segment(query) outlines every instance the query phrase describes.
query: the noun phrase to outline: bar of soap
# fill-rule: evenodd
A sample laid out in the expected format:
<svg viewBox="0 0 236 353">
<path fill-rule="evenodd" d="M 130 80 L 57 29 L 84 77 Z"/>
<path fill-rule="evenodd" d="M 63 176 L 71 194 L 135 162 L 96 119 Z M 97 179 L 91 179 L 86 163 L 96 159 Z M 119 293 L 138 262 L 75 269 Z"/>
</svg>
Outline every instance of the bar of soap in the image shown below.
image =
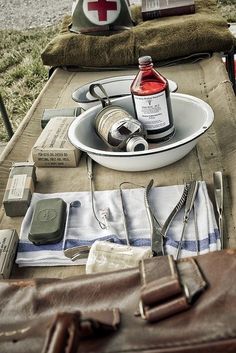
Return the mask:
<svg viewBox="0 0 236 353">
<path fill-rule="evenodd" d="M 67 206 L 66 202 L 60 198 L 51 198 L 47 199 L 44 199 L 37 202 L 34 210 L 29 233 L 28 237 L 30 241 L 36 245 L 40 245 L 52 243 L 56 243 L 62 240 L 64 234 L 66 219 L 66 213 Z"/>
</svg>

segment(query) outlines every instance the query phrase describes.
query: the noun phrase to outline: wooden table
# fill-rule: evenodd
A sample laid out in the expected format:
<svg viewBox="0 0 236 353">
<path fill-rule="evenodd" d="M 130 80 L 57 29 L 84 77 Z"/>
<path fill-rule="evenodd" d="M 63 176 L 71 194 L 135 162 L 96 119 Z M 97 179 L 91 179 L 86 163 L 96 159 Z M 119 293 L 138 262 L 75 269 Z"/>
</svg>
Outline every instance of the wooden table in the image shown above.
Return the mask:
<svg viewBox="0 0 236 353">
<path fill-rule="evenodd" d="M 211 128 L 200 139 L 198 144 L 186 157 L 172 165 L 151 171 L 143 172 L 122 172 L 111 170 L 96 164 L 94 169 L 95 175 L 95 190 L 116 189 L 122 181 L 129 181 L 141 184 L 153 177 L 157 186 L 166 185 L 181 184 L 186 180 L 192 179 L 205 180 L 212 194 L 212 173 L 217 170 L 222 170 L 226 177 L 225 184 L 226 188 L 224 197 L 226 222 L 229 247 L 236 247 L 236 236 L 235 232 L 236 218 L 236 121 L 236 102 L 231 83 L 219 54 L 214 54 L 212 58 L 203 60 L 193 64 L 184 64 L 160 69 L 161 73 L 178 84 L 178 92 L 194 95 L 208 102 L 214 110 L 215 120 Z M 57 69 L 53 74 L 14 135 L 8 144 L 0 158 L 0 200 L 2 200 L 12 162 L 30 160 L 31 149 L 41 131 L 40 121 L 44 108 L 50 108 L 76 107 L 76 103 L 71 98 L 71 93 L 81 85 L 100 78 L 134 73 L 138 70 L 123 71 L 73 72 Z M 37 184 L 36 191 L 40 193 L 75 191 L 85 191 L 90 189 L 86 171 L 85 160 L 83 156 L 77 168 L 37 168 Z M 66 277 L 83 272 L 83 268 L 76 266 L 42 268 L 19 268 L 15 266 L 12 274 L 14 278 L 37 277 Z M 0 211 L 0 229 L 16 228 L 19 233 L 22 217 L 11 218 L 6 216 L 2 207 Z"/>
</svg>

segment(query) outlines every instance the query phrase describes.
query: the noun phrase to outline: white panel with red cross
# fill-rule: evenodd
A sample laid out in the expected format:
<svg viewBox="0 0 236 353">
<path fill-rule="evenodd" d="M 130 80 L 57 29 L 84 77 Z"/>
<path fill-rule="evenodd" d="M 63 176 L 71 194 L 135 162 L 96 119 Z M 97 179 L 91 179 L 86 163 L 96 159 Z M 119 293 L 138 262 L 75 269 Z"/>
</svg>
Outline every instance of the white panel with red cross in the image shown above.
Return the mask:
<svg viewBox="0 0 236 353">
<path fill-rule="evenodd" d="M 83 5 L 83 10 L 85 15 L 88 19 L 91 22 L 97 25 L 105 25 L 113 23 L 118 17 L 120 13 L 121 7 L 121 5 L 120 0 L 84 0 Z"/>
</svg>

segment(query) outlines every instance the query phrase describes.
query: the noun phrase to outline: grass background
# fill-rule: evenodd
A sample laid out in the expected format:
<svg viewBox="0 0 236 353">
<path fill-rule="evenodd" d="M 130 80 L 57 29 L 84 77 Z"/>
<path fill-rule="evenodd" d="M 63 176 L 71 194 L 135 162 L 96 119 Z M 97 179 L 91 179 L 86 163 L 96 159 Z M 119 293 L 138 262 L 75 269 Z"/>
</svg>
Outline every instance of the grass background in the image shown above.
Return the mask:
<svg viewBox="0 0 236 353">
<path fill-rule="evenodd" d="M 1 93 L 10 119 L 14 130 L 15 131 L 28 110 L 38 95 L 48 78 L 48 68 L 43 66 L 40 55 L 43 49 L 46 45 L 55 35 L 58 31 L 60 24 L 54 26 L 45 28 L 38 28 L 21 31 L 13 30 L 0 30 L 0 81 Z M 236 22 L 236 0 L 218 0 L 219 9 L 228 22 Z M 7 141 L 8 137 L 1 119 L 0 120 L 0 141 Z"/>
<path fill-rule="evenodd" d="M 39 28 L 21 31 L 13 30 L 0 30 L 0 82 L 1 92 L 7 112 L 13 127 L 14 132 L 46 82 L 48 77 L 48 72 L 47 68 L 43 66 L 40 55 L 42 50 L 50 40 L 57 33 L 57 26 L 45 28 Z M 7 141 L 7 135 L 1 119 L 0 121 L 0 141 Z"/>
</svg>

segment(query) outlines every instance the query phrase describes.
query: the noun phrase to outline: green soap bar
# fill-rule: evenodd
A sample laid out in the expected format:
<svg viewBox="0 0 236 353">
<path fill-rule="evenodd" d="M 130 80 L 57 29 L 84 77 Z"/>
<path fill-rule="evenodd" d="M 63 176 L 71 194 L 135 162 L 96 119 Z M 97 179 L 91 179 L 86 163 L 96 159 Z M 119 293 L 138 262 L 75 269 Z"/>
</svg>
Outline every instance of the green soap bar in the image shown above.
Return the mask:
<svg viewBox="0 0 236 353">
<path fill-rule="evenodd" d="M 52 243 L 56 243 L 62 240 L 64 234 L 66 219 L 66 211 L 67 205 L 65 201 L 60 198 L 50 198 L 48 199 L 40 200 L 37 202 L 34 210 L 28 237 L 30 241 L 37 245 Z"/>
</svg>

